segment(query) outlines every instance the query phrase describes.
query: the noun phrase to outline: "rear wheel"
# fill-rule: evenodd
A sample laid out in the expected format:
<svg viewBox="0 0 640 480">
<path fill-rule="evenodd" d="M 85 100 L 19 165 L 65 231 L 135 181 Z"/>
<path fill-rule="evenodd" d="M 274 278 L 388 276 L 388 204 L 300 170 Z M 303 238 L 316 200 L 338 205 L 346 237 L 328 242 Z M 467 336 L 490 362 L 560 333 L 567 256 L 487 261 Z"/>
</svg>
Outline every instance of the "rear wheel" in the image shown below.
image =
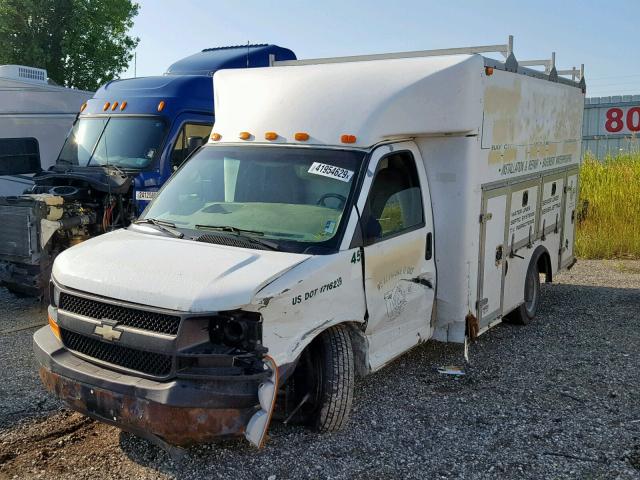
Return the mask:
<svg viewBox="0 0 640 480">
<path fill-rule="evenodd" d="M 530 264 L 525 278 L 524 293 L 524 302 L 508 316 L 508 320 L 515 324 L 525 325 L 535 318 L 540 300 L 540 273 L 535 258 Z"/>
<path fill-rule="evenodd" d="M 287 395 L 287 409 L 292 422 L 306 424 L 314 430 L 322 433 L 340 430 L 348 421 L 353 398 L 355 371 L 353 350 L 348 329 L 344 326 L 340 325 L 330 328 L 320 335 L 303 353 L 294 373 L 288 382 Z"/>
</svg>

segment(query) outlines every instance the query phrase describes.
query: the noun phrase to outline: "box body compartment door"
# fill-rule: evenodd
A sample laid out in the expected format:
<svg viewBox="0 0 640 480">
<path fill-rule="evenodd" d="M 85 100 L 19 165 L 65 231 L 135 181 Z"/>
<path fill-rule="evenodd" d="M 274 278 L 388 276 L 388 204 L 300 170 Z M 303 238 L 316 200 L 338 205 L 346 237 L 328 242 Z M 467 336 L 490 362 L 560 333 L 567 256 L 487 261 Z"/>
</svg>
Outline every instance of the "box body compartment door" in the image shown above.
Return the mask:
<svg viewBox="0 0 640 480">
<path fill-rule="evenodd" d="M 502 310 L 502 294 L 504 277 L 503 270 L 507 253 L 505 234 L 505 215 L 507 207 L 507 192 L 505 188 L 484 192 L 482 214 L 480 219 L 481 225 L 480 280 L 477 313 L 481 329 L 499 316 Z"/>
<path fill-rule="evenodd" d="M 560 259 L 561 263 L 560 267 L 563 268 L 572 262 L 574 255 L 574 247 L 576 223 L 576 212 L 578 188 L 578 175 L 576 171 L 568 173 L 566 181 L 564 200 L 564 213 L 562 235 L 562 242 Z"/>
</svg>

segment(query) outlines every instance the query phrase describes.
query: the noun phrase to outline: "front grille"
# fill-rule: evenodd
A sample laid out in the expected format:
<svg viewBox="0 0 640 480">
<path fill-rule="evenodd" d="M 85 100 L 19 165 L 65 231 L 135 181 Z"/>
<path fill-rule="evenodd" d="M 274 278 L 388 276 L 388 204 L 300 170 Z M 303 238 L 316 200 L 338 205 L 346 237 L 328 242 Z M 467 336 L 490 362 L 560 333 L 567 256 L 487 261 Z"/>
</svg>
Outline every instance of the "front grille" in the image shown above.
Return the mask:
<svg viewBox="0 0 640 480">
<path fill-rule="evenodd" d="M 172 357 L 167 355 L 142 351 L 112 343 L 103 342 L 65 329 L 61 329 L 62 342 L 68 349 L 111 364 L 157 377 L 165 377 L 171 372 L 172 364 Z"/>
<path fill-rule="evenodd" d="M 61 292 L 59 309 L 99 320 L 108 319 L 117 322 L 118 324 L 165 334 L 173 335 L 177 335 L 180 322 L 180 317 L 149 311 L 135 309 L 101 302 Z"/>
</svg>

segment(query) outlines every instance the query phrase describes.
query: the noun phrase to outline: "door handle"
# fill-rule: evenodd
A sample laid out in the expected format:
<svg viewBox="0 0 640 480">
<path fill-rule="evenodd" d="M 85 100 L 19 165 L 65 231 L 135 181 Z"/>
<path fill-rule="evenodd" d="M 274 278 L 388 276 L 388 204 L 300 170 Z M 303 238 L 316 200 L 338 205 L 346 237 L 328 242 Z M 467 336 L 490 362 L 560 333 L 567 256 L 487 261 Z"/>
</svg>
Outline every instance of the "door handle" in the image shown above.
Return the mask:
<svg viewBox="0 0 640 480">
<path fill-rule="evenodd" d="M 419 284 L 424 286 L 430 289 L 433 289 L 433 284 L 431 280 L 425 278 L 417 277 L 409 280 L 413 283 Z"/>
<path fill-rule="evenodd" d="M 433 255 L 433 237 L 432 232 L 428 232 L 426 236 L 426 242 L 425 259 L 430 261 Z"/>
</svg>

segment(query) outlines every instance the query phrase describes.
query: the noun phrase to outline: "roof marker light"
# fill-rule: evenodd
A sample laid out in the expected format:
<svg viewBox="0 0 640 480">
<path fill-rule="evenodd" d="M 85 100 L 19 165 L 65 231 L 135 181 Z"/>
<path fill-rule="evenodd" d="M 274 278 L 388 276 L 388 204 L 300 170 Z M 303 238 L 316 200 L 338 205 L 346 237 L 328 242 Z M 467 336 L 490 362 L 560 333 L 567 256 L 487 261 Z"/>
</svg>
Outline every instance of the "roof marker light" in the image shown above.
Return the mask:
<svg viewBox="0 0 640 480">
<path fill-rule="evenodd" d="M 103 107 L 103 111 L 107 111 L 108 110 L 110 106 L 110 102 L 106 102 Z"/>
<path fill-rule="evenodd" d="M 277 139 L 278 138 L 278 134 L 275 132 L 270 131 L 265 133 L 265 139 L 271 141 L 273 141 Z"/>
<path fill-rule="evenodd" d="M 494 72 L 494 68 L 489 66 L 485 67 L 485 72 L 487 76 L 491 76 Z"/>
<path fill-rule="evenodd" d="M 355 135 L 343 134 L 341 137 L 341 142 L 344 143 L 355 143 L 356 141 L 356 137 Z"/>
<path fill-rule="evenodd" d="M 118 102 L 116 100 L 112 105 L 111 110 L 114 111 L 116 110 L 118 106 Z"/>
<path fill-rule="evenodd" d="M 211 134 L 210 139 L 214 141 L 220 141 L 222 137 L 222 135 L 214 132 L 214 133 Z"/>
<path fill-rule="evenodd" d="M 165 101 L 163 100 L 161 100 L 158 105 L 157 107 L 157 111 L 160 112 L 162 112 L 165 107 Z"/>
<path fill-rule="evenodd" d="M 123 111 L 124 111 L 127 105 L 127 101 L 123 101 L 120 105 L 120 110 Z"/>
<path fill-rule="evenodd" d="M 300 141 L 308 141 L 310 137 L 308 133 L 304 132 L 296 132 L 294 136 L 295 140 Z"/>
<path fill-rule="evenodd" d="M 87 105 L 86 101 L 85 103 L 83 103 L 80 109 L 80 112 L 82 112 L 86 109 Z"/>
<path fill-rule="evenodd" d="M 251 134 L 248 132 L 244 131 L 239 133 L 239 138 L 242 140 L 248 140 L 251 138 Z"/>
</svg>

